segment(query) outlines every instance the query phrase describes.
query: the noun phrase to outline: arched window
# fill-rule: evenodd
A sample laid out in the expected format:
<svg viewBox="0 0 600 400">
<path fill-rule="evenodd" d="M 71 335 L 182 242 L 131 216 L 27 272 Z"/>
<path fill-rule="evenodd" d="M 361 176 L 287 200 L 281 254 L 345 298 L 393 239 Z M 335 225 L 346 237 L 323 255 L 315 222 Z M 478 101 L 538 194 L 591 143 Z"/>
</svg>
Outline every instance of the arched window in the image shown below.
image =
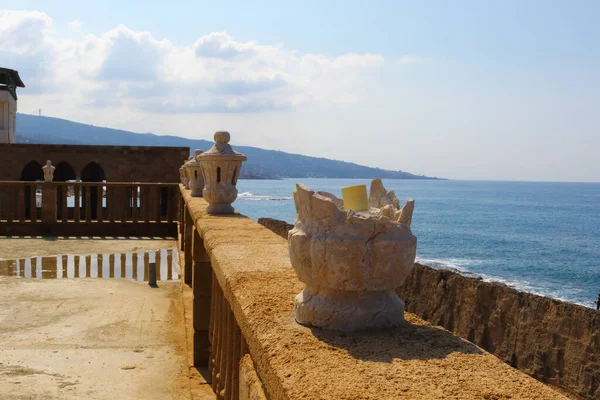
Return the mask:
<svg viewBox="0 0 600 400">
<path fill-rule="evenodd" d="M 64 182 L 71 181 L 76 179 L 76 175 L 75 171 L 71 165 L 68 162 L 62 161 L 55 166 L 56 168 L 54 172 L 54 176 L 53 181 L 58 182 Z"/>
<path fill-rule="evenodd" d="M 23 168 L 21 176 L 21 181 L 33 181 L 44 180 L 44 176 L 41 164 L 36 161 L 31 161 Z"/>
<path fill-rule="evenodd" d="M 82 208 L 84 211 L 84 215 L 89 215 L 86 213 L 90 213 L 91 218 L 95 220 L 98 216 L 98 202 L 103 202 L 104 194 L 99 192 L 97 187 L 84 187 L 82 190 Z M 95 162 L 91 162 L 83 168 L 81 175 L 81 180 L 84 182 L 102 182 L 106 180 L 105 172 L 101 165 Z M 85 200 L 88 195 L 90 196 L 90 210 L 86 210 L 86 202 Z"/>
</svg>

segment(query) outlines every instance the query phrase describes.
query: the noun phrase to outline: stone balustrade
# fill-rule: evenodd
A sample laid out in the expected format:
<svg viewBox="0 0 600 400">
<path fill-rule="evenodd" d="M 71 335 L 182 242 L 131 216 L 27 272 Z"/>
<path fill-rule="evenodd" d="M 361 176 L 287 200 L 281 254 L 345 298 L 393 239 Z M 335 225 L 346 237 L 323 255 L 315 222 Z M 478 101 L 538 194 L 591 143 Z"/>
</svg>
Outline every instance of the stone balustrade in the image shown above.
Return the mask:
<svg viewBox="0 0 600 400">
<path fill-rule="evenodd" d="M 239 214 L 216 216 L 207 213 L 208 204 L 203 198 L 192 198 L 189 191 L 180 186 L 182 198 L 180 205 L 180 245 L 184 253 L 182 269 L 184 282 L 193 287 L 194 362 L 197 367 L 210 367 L 213 389 L 219 399 L 267 398 L 272 399 L 429 399 L 433 398 L 488 399 L 518 398 L 523 399 L 564 399 L 561 394 L 506 364 L 491 354 L 441 328 L 432 326 L 410 312 L 405 314 L 407 323 L 400 328 L 377 331 L 349 332 L 330 331 L 299 325 L 294 319 L 294 297 L 303 287 L 290 264 L 287 241 L 259 224 Z"/>
</svg>

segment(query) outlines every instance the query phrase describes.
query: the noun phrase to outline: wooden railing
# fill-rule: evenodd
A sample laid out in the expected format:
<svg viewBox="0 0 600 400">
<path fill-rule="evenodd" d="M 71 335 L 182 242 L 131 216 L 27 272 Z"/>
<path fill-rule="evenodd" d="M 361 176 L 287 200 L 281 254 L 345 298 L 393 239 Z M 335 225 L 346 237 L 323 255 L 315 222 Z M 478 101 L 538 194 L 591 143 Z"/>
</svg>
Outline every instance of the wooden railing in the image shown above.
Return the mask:
<svg viewBox="0 0 600 400">
<path fill-rule="evenodd" d="M 119 235 L 130 234 L 143 235 L 148 225 L 164 225 L 159 231 L 171 231 L 171 235 L 176 235 L 176 228 L 179 196 L 177 184 L 152 183 L 60 182 L 0 182 L 0 234 L 34 234 L 39 229 L 42 234 L 49 229 L 57 234 Z M 111 230 L 116 224 L 126 227 L 125 231 Z M 76 226 L 88 224 L 88 230 L 82 229 Z M 154 234 L 151 229 L 145 236 Z"/>
</svg>

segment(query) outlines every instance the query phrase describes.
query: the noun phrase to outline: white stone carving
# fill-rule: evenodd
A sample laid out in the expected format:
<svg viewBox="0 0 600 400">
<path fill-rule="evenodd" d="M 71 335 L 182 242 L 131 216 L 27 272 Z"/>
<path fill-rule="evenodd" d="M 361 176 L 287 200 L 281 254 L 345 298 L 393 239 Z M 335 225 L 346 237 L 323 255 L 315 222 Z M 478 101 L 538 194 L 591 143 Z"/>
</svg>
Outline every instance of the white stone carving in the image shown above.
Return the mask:
<svg viewBox="0 0 600 400">
<path fill-rule="evenodd" d="M 52 182 L 53 180 L 53 176 L 55 168 L 52 164 L 51 160 L 47 160 L 46 165 L 42 167 L 44 175 L 44 178 L 45 182 Z"/>
<path fill-rule="evenodd" d="M 196 149 L 194 152 L 194 156 L 191 156 L 188 161 L 184 164 L 187 174 L 187 178 L 188 188 L 192 191 L 191 194 L 192 197 L 202 197 L 202 192 L 205 184 L 204 179 L 200 165 L 198 160 L 198 156 L 202 155 L 202 150 Z"/>
<path fill-rule="evenodd" d="M 307 287 L 295 298 L 295 319 L 301 324 L 343 331 L 352 331 L 373 328 L 384 328 L 400 326 L 404 321 L 404 302 L 395 294 L 395 289 L 401 286 L 412 270 L 416 254 L 416 237 L 411 233 L 410 225 L 414 204 L 414 200 L 408 200 L 402 210 L 398 209 L 399 202 L 393 192 L 387 192 L 378 178 L 372 182 L 369 203 L 371 207 L 368 211 L 357 212 L 344 210 L 340 199 L 329 193 L 315 192 L 302 185 L 297 185 L 294 197 L 297 213 L 295 226 L 289 233 L 289 252 L 292 265 L 300 279 Z"/>
<path fill-rule="evenodd" d="M 238 192 L 236 186 L 242 164 L 242 162 L 248 159 L 242 154 L 233 150 L 233 148 L 229 145 L 230 135 L 227 131 L 219 131 L 214 134 L 215 145 L 209 150 L 203 153 L 198 157 L 205 180 L 205 186 L 203 192 L 204 199 L 210 204 L 206 211 L 210 214 L 229 214 L 234 213 L 234 209 L 231 205 L 237 197 Z"/>
</svg>

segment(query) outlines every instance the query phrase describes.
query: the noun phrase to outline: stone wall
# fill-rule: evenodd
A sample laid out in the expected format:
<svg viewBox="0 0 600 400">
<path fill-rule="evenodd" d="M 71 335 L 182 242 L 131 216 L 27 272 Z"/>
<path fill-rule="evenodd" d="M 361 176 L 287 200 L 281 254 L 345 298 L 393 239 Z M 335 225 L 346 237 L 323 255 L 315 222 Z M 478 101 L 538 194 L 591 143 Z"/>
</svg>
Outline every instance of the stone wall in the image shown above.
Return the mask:
<svg viewBox="0 0 600 400">
<path fill-rule="evenodd" d="M 106 182 L 150 182 L 175 183 L 179 182 L 179 168 L 189 156 L 189 148 L 185 147 L 118 146 L 55 145 L 43 144 L 0 144 L 0 158 L 3 162 L 0 181 L 18 181 L 25 166 L 33 160 L 43 166 L 50 159 L 55 167 L 62 162 L 68 163 L 73 169 L 77 178 L 80 178 L 83 170 L 89 163 L 94 162 L 101 166 L 104 171 Z"/>
<path fill-rule="evenodd" d="M 295 226 L 284 221 L 268 218 L 259 218 L 258 223 L 264 226 L 269 229 L 283 238 L 287 240 L 288 238 L 288 231 L 292 229 Z"/>
<path fill-rule="evenodd" d="M 343 333 L 299 325 L 294 319 L 294 298 L 304 288 L 291 265 L 287 241 L 261 225 L 241 215 L 211 215 L 207 213 L 208 204 L 205 199 L 194 197 L 180 185 L 183 200 L 181 213 L 183 225 L 180 246 L 185 251 L 182 260 L 183 281 L 191 283 L 194 294 L 193 307 L 195 332 L 209 332 L 194 339 L 194 353 L 211 350 L 212 384 L 219 397 L 229 398 L 236 392 L 236 383 L 246 386 L 248 382 L 239 382 L 238 366 L 242 355 L 249 353 L 268 399 L 421 399 L 444 398 L 473 399 L 562 399 L 566 398 L 552 388 L 511 367 L 492 355 L 442 328 L 432 326 L 410 312 L 405 314 L 408 324 L 401 329 Z M 211 283 L 199 277 L 211 271 Z M 194 366 L 205 367 L 208 361 L 202 359 Z M 207 286 L 211 288 L 210 297 L 205 296 Z"/>
<path fill-rule="evenodd" d="M 581 306 L 519 291 L 502 284 L 485 282 L 476 278 L 466 277 L 449 270 L 438 270 L 417 263 L 405 285 L 396 291 L 406 303 L 406 310 L 434 324 L 445 328 L 490 352 L 514 367 L 540 380 L 564 389 L 568 392 L 585 398 L 600 399 L 600 312 Z M 287 230 L 294 226 L 281 221 L 262 218 L 258 222 L 287 239 Z"/>
</svg>

